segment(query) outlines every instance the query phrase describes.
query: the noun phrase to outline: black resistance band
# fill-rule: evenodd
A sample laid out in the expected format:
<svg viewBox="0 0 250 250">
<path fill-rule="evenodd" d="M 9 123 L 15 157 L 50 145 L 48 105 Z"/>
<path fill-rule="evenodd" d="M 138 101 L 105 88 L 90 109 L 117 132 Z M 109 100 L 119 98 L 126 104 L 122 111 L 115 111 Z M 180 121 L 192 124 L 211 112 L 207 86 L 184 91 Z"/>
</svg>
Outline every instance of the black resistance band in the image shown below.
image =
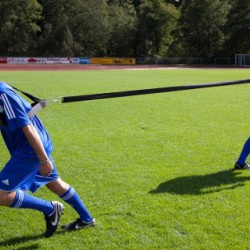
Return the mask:
<svg viewBox="0 0 250 250">
<path fill-rule="evenodd" d="M 83 95 L 73 96 L 69 96 L 61 97 L 61 103 L 64 103 L 75 102 L 92 100 L 101 99 L 114 98 L 130 96 L 141 95 L 160 93 L 167 92 L 179 91 L 186 90 L 204 88 L 208 88 L 215 87 L 232 85 L 241 84 L 245 84 L 250 83 L 250 79 L 246 79 L 244 80 L 240 80 L 224 82 L 211 83 L 207 84 L 189 85 L 175 86 L 156 88 L 149 89 L 133 90 L 129 91 L 113 92 L 107 93 L 93 94 Z"/>
<path fill-rule="evenodd" d="M 244 84 L 250 83 L 250 79 L 243 79 L 245 80 L 240 80 L 224 82 L 221 82 L 205 84 L 190 85 L 174 86 L 157 88 L 147 89 L 135 90 L 116 92 L 94 94 L 71 96 L 60 97 L 61 100 L 55 99 L 51 99 L 50 102 L 55 103 L 64 103 L 84 101 L 100 99 L 114 98 L 130 96 L 141 95 L 160 93 L 178 91 L 194 89 L 205 88 L 225 86 L 231 85 Z M 23 91 L 14 87 L 12 87 L 16 90 L 22 93 L 34 102 L 31 110 L 28 114 L 30 117 L 34 115 L 39 111 L 49 105 L 48 99 L 43 100 L 30 94 Z"/>
<path fill-rule="evenodd" d="M 43 100 L 41 100 L 41 99 L 28 93 L 21 90 L 15 87 L 10 85 L 11 84 L 7 84 L 9 85 L 14 89 L 20 92 L 26 96 L 31 100 L 34 101 L 34 104 L 38 103 Z"/>
</svg>

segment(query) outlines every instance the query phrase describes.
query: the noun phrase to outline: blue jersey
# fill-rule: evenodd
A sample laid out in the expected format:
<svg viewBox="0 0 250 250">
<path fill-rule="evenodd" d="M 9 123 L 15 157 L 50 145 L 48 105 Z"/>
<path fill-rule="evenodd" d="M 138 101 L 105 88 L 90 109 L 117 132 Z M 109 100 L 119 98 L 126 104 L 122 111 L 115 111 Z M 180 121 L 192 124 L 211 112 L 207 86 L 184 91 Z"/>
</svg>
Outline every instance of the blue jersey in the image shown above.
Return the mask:
<svg viewBox="0 0 250 250">
<path fill-rule="evenodd" d="M 32 108 L 29 102 L 24 99 L 15 92 L 12 87 L 0 81 L 0 111 L 4 116 L 6 121 L 6 125 L 0 126 L 1 131 L 3 138 L 10 153 L 12 155 L 16 154 L 25 156 L 26 155 L 32 156 L 32 153 L 34 156 L 35 153 L 23 132 L 21 128 L 32 123 L 39 135 L 44 147 L 45 151 L 49 156 L 53 148 L 52 142 L 48 133 L 40 120 L 37 116 L 28 117 L 28 113 Z"/>
</svg>

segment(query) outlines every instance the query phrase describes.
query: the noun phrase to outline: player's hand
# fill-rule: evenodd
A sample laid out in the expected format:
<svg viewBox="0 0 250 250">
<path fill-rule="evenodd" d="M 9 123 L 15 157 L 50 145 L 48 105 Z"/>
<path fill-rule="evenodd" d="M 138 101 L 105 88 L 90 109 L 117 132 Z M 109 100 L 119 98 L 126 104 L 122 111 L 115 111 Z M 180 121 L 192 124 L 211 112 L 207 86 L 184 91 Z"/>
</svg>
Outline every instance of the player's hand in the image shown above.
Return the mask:
<svg viewBox="0 0 250 250">
<path fill-rule="evenodd" d="M 40 163 L 39 172 L 45 177 L 49 176 L 53 170 L 54 167 L 53 166 L 50 160 L 49 160 L 45 163 Z"/>
</svg>

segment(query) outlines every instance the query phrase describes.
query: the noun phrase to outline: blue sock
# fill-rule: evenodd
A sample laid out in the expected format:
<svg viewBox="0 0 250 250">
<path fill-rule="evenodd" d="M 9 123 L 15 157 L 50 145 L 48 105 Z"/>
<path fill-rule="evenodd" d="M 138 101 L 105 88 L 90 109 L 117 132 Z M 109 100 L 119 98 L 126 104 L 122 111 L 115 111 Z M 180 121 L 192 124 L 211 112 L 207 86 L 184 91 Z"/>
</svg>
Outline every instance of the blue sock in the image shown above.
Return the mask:
<svg viewBox="0 0 250 250">
<path fill-rule="evenodd" d="M 237 163 L 242 164 L 244 164 L 246 162 L 247 158 L 250 153 L 250 136 L 245 143 L 244 145 L 241 153 L 238 160 L 237 159 Z"/>
<path fill-rule="evenodd" d="M 14 200 L 12 204 L 11 205 L 12 208 L 24 208 L 34 209 L 42 212 L 47 215 L 49 215 L 54 212 L 54 208 L 51 202 L 41 199 L 19 190 L 19 191 L 16 192 L 16 195 Z"/>
<path fill-rule="evenodd" d="M 93 218 L 85 206 L 81 199 L 77 193 L 74 189 L 73 187 L 69 187 L 68 191 L 67 191 L 61 196 L 59 197 L 62 199 L 70 205 L 76 210 L 79 215 L 81 220 L 85 222 L 89 222 L 93 220 Z"/>
</svg>

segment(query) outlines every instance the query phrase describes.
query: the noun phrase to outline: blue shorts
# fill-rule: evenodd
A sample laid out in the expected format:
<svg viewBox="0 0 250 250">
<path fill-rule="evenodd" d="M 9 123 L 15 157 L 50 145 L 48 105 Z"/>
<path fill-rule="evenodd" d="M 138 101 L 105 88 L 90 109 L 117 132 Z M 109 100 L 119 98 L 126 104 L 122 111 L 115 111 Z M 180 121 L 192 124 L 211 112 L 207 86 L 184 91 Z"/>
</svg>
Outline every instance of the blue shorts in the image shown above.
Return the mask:
<svg viewBox="0 0 250 250">
<path fill-rule="evenodd" d="M 19 190 L 35 192 L 39 188 L 44 185 L 59 178 L 56 168 L 55 164 L 51 156 L 49 157 L 52 163 L 54 168 L 51 174 L 47 177 L 42 176 L 39 172 L 39 167 L 40 165 L 37 157 L 32 154 L 31 156 L 16 155 L 12 156 L 0 173 L 0 190 L 2 190 L 10 192 Z"/>
</svg>

